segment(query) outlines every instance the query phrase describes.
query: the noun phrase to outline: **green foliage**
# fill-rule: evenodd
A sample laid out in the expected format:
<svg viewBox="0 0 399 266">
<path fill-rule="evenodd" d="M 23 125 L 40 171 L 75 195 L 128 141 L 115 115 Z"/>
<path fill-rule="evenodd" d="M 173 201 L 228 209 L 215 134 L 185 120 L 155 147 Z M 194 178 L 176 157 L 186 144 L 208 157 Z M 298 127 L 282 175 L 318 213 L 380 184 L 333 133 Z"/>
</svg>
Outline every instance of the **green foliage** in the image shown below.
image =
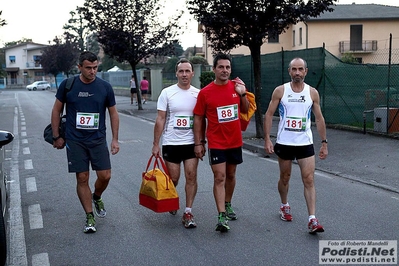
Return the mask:
<svg viewBox="0 0 399 266">
<path fill-rule="evenodd" d="M 55 78 L 61 72 L 70 73 L 71 71 L 77 64 L 78 52 L 74 46 L 74 45 L 68 42 L 62 44 L 61 40 L 56 38 L 54 41 L 56 43 L 43 49 L 42 54 L 41 60 L 40 62 L 45 73 L 53 74 Z M 57 88 L 59 86 L 56 84 Z"/>
<path fill-rule="evenodd" d="M 9 42 L 5 43 L 5 47 L 8 47 L 21 44 L 25 43 L 29 43 L 33 41 L 31 40 L 33 39 L 23 38 L 21 40 Z"/>
<path fill-rule="evenodd" d="M 163 70 L 165 70 L 163 71 L 169 73 L 173 73 L 177 72 L 175 70 L 176 63 L 178 62 L 179 58 L 177 57 L 173 57 L 169 59 L 166 63 Z"/>
<path fill-rule="evenodd" d="M 200 56 L 194 56 L 189 59 L 192 64 L 208 65 L 208 63 L 206 59 L 204 57 Z"/>
<path fill-rule="evenodd" d="M 90 36 L 93 31 L 92 25 L 86 20 L 84 18 L 81 7 L 77 7 L 75 11 L 70 11 L 71 18 L 69 19 L 67 24 L 64 24 L 63 29 L 65 30 L 64 35 L 66 40 L 76 45 L 79 51 L 82 52 L 88 50 L 87 43 L 84 41 Z M 95 52 L 91 50 L 90 51 Z"/>
<path fill-rule="evenodd" d="M 213 71 L 205 71 L 201 73 L 200 78 L 201 88 L 205 87 L 207 85 L 213 81 L 214 81 L 215 77 L 215 75 Z"/>
<path fill-rule="evenodd" d="M 349 52 L 346 52 L 342 55 L 341 60 L 342 62 L 347 63 L 358 63 L 358 60 L 354 56 L 353 54 Z"/>
<path fill-rule="evenodd" d="M 136 81 L 138 80 L 136 73 L 136 67 L 140 62 L 145 60 L 151 56 L 155 57 L 159 55 L 164 56 L 169 54 L 174 48 L 174 42 L 181 28 L 179 24 L 183 11 L 171 16 L 166 21 L 159 18 L 164 9 L 158 0 L 91 0 L 85 2 L 81 10 L 84 17 L 93 27 L 98 34 L 98 40 L 105 54 L 119 62 L 127 62 L 131 65 L 132 71 Z M 141 95 L 139 92 L 138 97 L 138 110 L 142 109 L 141 102 Z"/>
</svg>

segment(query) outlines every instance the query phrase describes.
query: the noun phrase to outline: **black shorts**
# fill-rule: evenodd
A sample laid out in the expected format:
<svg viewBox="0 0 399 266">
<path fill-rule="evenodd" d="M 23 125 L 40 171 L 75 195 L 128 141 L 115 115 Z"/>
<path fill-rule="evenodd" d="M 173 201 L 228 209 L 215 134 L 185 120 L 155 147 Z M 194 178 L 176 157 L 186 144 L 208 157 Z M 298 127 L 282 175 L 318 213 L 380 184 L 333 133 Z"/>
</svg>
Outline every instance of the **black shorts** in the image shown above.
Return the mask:
<svg viewBox="0 0 399 266">
<path fill-rule="evenodd" d="M 220 163 L 237 164 L 235 165 L 240 164 L 243 162 L 242 153 L 242 147 L 237 147 L 239 148 L 225 149 L 227 150 L 213 149 L 209 149 L 208 152 L 209 161 L 210 165 L 218 164 Z"/>
<path fill-rule="evenodd" d="M 134 94 L 132 93 L 137 93 L 137 88 L 131 88 L 130 91 L 130 93 Z"/>
<path fill-rule="evenodd" d="M 280 158 L 284 160 L 291 160 L 307 158 L 312 156 L 315 155 L 314 148 L 313 144 L 302 146 L 296 146 L 284 145 L 276 143 L 274 146 L 274 151 L 276 155 Z"/>
<path fill-rule="evenodd" d="M 141 90 L 141 94 L 143 95 L 148 94 L 148 90 Z"/>
<path fill-rule="evenodd" d="M 102 140 L 98 142 L 92 142 L 88 143 L 70 140 L 67 140 L 66 146 L 68 163 L 68 169 L 70 173 L 77 173 L 89 171 L 89 164 L 91 164 L 92 170 L 106 170 L 111 169 L 110 155 L 108 149 L 106 140 Z"/>
<path fill-rule="evenodd" d="M 183 161 L 194 158 L 196 158 L 196 156 L 194 152 L 194 144 L 188 144 L 186 145 L 163 145 L 162 148 L 162 156 L 164 160 L 173 163 L 179 164 Z"/>
</svg>

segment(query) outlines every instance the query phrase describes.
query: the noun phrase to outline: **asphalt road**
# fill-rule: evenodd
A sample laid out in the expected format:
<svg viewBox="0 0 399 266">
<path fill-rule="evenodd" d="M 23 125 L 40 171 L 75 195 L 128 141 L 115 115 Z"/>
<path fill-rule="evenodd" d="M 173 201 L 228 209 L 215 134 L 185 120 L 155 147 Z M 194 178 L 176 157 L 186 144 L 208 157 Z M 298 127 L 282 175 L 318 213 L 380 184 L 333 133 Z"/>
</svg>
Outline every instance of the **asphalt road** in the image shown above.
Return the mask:
<svg viewBox="0 0 399 266">
<path fill-rule="evenodd" d="M 8 220 L 9 250 L 9 265 L 94 265 L 299 265 L 317 265 L 319 261 L 319 240 L 397 240 L 399 224 L 396 216 L 399 197 L 397 193 L 351 180 L 323 171 L 316 171 L 317 205 L 317 216 L 327 231 L 311 236 L 307 231 L 307 213 L 298 168 L 294 165 L 289 197 L 294 219 L 291 223 L 281 221 L 278 216 L 279 200 L 277 191 L 278 167 L 275 158 L 265 158 L 249 151 L 244 151 L 244 163 L 237 169 L 237 183 L 233 204 L 239 220 L 230 222 L 231 230 L 224 234 L 214 231 L 217 214 L 212 191 L 212 174 L 206 159 L 199 164 L 198 175 L 199 186 L 193 210 L 198 225 L 196 229 L 188 230 L 181 225 L 181 209 L 175 217 L 167 213 L 157 214 L 137 204 L 142 175 L 151 152 L 153 122 L 143 116 L 139 117 L 120 113 L 120 153 L 112 157 L 113 175 L 109 186 L 103 197 L 107 210 L 107 218 L 97 220 L 97 233 L 89 235 L 83 234 L 84 214 L 76 195 L 74 175 L 67 173 L 65 150 L 57 151 L 42 140 L 42 131 L 49 121 L 54 94 L 48 91 L 5 91 L 0 93 L 0 127 L 10 127 L 16 136 L 15 142 L 7 146 L 10 162 L 10 207 Z M 184 207 L 184 177 L 178 187 L 181 208 Z M 116 97 L 119 103 L 130 100 L 124 97 Z"/>
</svg>

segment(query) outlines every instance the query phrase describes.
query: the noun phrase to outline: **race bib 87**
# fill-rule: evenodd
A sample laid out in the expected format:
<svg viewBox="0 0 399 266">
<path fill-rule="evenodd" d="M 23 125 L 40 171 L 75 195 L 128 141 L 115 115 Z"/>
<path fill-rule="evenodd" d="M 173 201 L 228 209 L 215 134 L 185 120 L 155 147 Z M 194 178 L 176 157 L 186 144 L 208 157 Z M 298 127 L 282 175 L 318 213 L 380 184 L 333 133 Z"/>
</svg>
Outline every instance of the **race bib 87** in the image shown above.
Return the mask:
<svg viewBox="0 0 399 266">
<path fill-rule="evenodd" d="M 79 129 L 98 129 L 99 127 L 99 113 L 87 113 L 77 112 L 76 119 L 76 128 Z"/>
</svg>

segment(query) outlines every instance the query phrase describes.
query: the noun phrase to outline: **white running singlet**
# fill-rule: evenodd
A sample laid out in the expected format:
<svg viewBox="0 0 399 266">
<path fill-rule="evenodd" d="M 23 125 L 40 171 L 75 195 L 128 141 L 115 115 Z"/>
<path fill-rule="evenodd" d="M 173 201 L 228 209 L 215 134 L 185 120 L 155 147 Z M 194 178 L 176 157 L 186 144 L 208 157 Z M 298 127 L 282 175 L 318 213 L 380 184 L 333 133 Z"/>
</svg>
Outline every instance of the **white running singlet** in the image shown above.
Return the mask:
<svg viewBox="0 0 399 266">
<path fill-rule="evenodd" d="M 278 127 L 277 140 L 276 142 L 283 145 L 297 146 L 301 146 L 313 144 L 313 140 L 311 128 L 311 113 L 313 102 L 310 93 L 310 88 L 308 84 L 304 84 L 304 89 L 298 93 L 294 92 L 291 87 L 289 82 L 284 84 L 284 92 L 279 105 L 279 111 L 280 119 Z"/>
</svg>

